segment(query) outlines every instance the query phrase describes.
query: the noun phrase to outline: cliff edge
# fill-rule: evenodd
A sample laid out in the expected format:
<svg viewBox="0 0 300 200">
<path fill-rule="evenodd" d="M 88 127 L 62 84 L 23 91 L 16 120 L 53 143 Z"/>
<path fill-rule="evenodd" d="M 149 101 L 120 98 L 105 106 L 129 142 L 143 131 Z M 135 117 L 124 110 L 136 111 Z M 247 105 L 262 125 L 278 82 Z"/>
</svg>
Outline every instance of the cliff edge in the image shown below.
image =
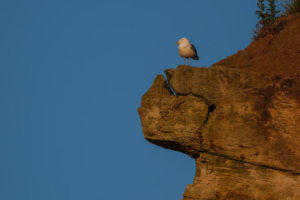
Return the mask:
<svg viewBox="0 0 300 200">
<path fill-rule="evenodd" d="M 250 56 L 253 61 L 250 67 L 240 63 L 243 57 L 253 51 L 250 47 L 208 68 L 204 67 L 193 67 L 181 65 L 174 69 L 165 70 L 167 81 L 162 75 L 158 75 L 151 87 L 142 98 L 141 106 L 138 110 L 143 128 L 145 139 L 154 144 L 162 147 L 182 152 L 196 159 L 196 171 L 194 182 L 186 187 L 183 200 L 300 200 L 300 81 L 298 73 L 300 67 L 297 61 L 300 54 L 290 54 L 289 61 L 295 64 L 285 63 L 284 68 L 273 64 L 280 62 L 270 58 L 266 68 L 256 64 L 263 57 Z M 262 45 L 261 49 L 266 47 L 258 42 L 269 44 L 280 41 L 272 39 L 270 43 L 268 38 L 263 38 L 249 45 Z M 277 51 L 282 45 L 278 44 L 269 51 Z M 300 25 L 296 28 L 300 36 Z M 300 22 L 299 17 L 296 22 Z"/>
</svg>

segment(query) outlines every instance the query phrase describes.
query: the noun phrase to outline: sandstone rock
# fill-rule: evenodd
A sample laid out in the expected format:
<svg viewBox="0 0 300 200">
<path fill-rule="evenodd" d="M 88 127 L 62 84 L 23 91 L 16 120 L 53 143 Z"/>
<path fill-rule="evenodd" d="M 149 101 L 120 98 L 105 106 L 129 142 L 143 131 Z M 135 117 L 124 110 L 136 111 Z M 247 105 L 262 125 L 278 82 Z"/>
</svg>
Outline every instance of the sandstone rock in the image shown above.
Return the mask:
<svg viewBox="0 0 300 200">
<path fill-rule="evenodd" d="M 183 152 L 194 158 L 199 156 L 201 140 L 200 133 L 199 131 L 202 123 L 207 119 L 208 106 L 203 98 L 200 98 L 193 95 L 179 96 L 175 96 L 169 87 L 162 75 L 158 75 L 152 86 L 146 94 L 142 98 L 141 108 L 137 109 L 140 115 L 145 137 L 151 143 L 167 148 Z"/>
<path fill-rule="evenodd" d="M 196 162 L 196 175 L 193 184 L 187 186 L 186 190 L 184 193 L 184 200 L 202 200 L 207 199 L 230 200 L 300 200 L 300 189 L 299 191 L 300 176 L 290 174 L 280 171 L 233 160 L 218 156 L 202 152 Z"/>
<path fill-rule="evenodd" d="M 143 96 L 141 106 L 138 110 L 141 118 L 145 138 L 152 143 L 167 148 L 183 152 L 197 159 L 197 174 L 193 185 L 188 186 L 184 195 L 186 200 L 191 199 L 259 199 L 263 198 L 270 199 L 280 199 L 281 195 L 274 195 L 283 188 L 291 192 L 285 192 L 282 199 L 300 199 L 296 187 L 300 188 L 299 182 L 300 168 L 300 81 L 296 78 L 283 78 L 279 76 L 270 76 L 254 72 L 217 66 L 209 68 L 203 68 L 184 66 L 179 66 L 174 70 L 165 70 L 169 84 L 177 95 L 174 94 L 162 75 L 158 76 L 147 93 Z M 203 166 L 210 167 L 202 163 L 205 156 L 216 168 L 215 173 L 207 174 Z M 261 188 L 268 188 L 274 185 L 274 189 L 264 193 Z M 281 184 L 275 182 L 282 179 Z"/>
</svg>

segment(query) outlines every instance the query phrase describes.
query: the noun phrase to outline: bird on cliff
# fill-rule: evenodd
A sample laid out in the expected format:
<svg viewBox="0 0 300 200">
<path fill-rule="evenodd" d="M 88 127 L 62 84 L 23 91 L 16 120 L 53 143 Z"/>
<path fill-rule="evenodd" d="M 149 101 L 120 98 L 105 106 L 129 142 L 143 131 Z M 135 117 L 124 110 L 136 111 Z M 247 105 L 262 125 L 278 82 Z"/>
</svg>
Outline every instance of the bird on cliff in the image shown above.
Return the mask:
<svg viewBox="0 0 300 200">
<path fill-rule="evenodd" d="M 185 64 L 185 58 L 189 58 L 189 59 L 188 66 L 191 58 L 195 60 L 199 60 L 199 58 L 197 54 L 197 51 L 194 45 L 190 43 L 188 39 L 186 38 L 182 38 L 177 42 L 174 44 L 179 44 L 178 48 L 179 54 L 180 56 L 184 58 L 184 66 Z"/>
</svg>

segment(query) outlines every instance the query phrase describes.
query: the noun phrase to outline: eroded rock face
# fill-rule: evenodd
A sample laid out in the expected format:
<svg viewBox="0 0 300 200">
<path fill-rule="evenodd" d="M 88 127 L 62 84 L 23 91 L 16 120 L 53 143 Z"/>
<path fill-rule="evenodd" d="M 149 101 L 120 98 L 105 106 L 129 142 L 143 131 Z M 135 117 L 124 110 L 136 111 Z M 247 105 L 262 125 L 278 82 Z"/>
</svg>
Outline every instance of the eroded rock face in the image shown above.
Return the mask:
<svg viewBox="0 0 300 200">
<path fill-rule="evenodd" d="M 183 152 L 194 158 L 198 157 L 201 149 L 201 135 L 200 130 L 201 126 L 206 120 L 209 106 L 208 106 L 203 98 L 192 95 L 180 96 L 175 96 L 169 87 L 162 75 L 158 75 L 149 91 L 142 97 L 141 108 L 138 109 L 140 115 L 145 137 L 151 143 L 167 148 Z"/>
<path fill-rule="evenodd" d="M 152 143 L 163 147 L 183 152 L 197 159 L 197 174 L 193 185 L 188 186 L 184 195 L 186 199 L 259 199 L 263 196 L 267 199 L 280 199 L 276 193 L 276 189 L 272 190 L 267 194 L 258 188 L 268 187 L 285 176 L 283 183 L 273 187 L 281 187 L 292 192 L 285 195 L 283 199 L 300 199 L 294 188 L 300 188 L 299 176 L 300 172 L 300 84 L 299 79 L 283 78 L 276 76 L 269 76 L 254 72 L 217 66 L 209 68 L 203 68 L 184 66 L 179 66 L 174 70 L 165 70 L 169 84 L 176 94 L 175 96 L 162 75 L 158 76 L 147 93 L 143 96 L 141 106 L 138 110 L 141 118 L 145 138 Z M 202 160 L 206 156 L 211 163 L 221 162 L 218 173 L 206 174 Z M 220 169 L 223 167 L 228 169 L 224 175 Z M 239 168 L 248 172 L 237 174 Z M 252 185 L 251 190 L 246 188 L 247 184 Z M 237 185 L 236 181 L 240 181 L 241 185 Z M 211 166 L 219 166 L 215 164 Z"/>
<path fill-rule="evenodd" d="M 184 193 L 185 200 L 202 200 L 207 199 L 230 200 L 283 200 L 300 199 L 300 193 L 299 186 L 300 176 L 293 175 L 288 173 L 242 162 L 237 161 L 206 153 L 201 153 L 199 158 L 197 158 L 196 165 L 196 175 L 193 184 L 187 186 L 186 190 Z"/>
</svg>

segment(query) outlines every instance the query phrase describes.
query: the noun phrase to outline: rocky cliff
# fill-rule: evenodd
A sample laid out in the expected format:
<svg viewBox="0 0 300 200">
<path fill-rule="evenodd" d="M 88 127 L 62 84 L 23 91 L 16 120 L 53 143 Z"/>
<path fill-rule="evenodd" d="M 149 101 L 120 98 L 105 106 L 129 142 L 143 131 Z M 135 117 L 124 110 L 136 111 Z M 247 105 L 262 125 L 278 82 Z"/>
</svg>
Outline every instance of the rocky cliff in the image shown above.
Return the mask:
<svg viewBox="0 0 300 200">
<path fill-rule="evenodd" d="M 196 159 L 196 175 L 193 184 L 187 186 L 184 196 L 184 200 L 225 199 L 276 199 L 280 200 L 287 199 L 300 200 L 300 194 L 300 94 L 300 82 L 298 78 L 284 78 L 277 76 L 273 76 L 237 69 L 218 66 L 207 68 L 190 67 L 183 65 L 174 70 L 165 70 L 168 83 L 162 75 L 158 75 L 149 91 L 143 96 L 141 106 L 138 110 L 141 118 L 145 138 L 150 142 L 157 145 L 185 153 Z"/>
<path fill-rule="evenodd" d="M 138 110 L 143 128 L 144 137 L 150 142 L 162 147 L 182 152 L 196 159 L 196 174 L 193 184 L 188 185 L 183 195 L 185 200 L 300 200 L 300 80 L 299 76 L 300 68 L 299 40 L 300 36 L 300 15 L 292 17 L 294 21 L 289 21 L 284 29 L 277 35 L 263 38 L 253 42 L 245 49 L 215 64 L 211 68 L 199 67 L 179 66 L 175 69 L 165 70 L 167 81 L 162 75 L 158 75 L 152 86 L 142 98 L 141 106 Z M 294 37 L 290 37 L 291 33 Z"/>
</svg>

